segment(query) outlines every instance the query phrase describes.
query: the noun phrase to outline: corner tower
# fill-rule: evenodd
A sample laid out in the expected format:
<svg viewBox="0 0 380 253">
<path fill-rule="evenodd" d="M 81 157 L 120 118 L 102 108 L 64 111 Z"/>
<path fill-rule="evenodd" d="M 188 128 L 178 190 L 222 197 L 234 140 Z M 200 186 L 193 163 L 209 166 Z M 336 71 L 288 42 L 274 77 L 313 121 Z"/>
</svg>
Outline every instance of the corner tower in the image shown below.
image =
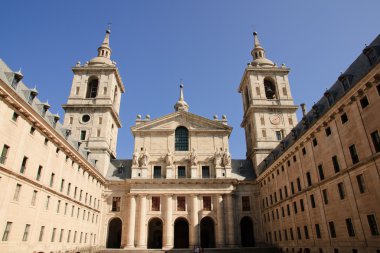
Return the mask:
<svg viewBox="0 0 380 253">
<path fill-rule="evenodd" d="M 70 130 L 72 137 L 80 142 L 81 148 L 87 149 L 89 159 L 95 160 L 97 169 L 104 175 L 111 159 L 116 157 L 116 149 L 118 129 L 122 126 L 119 116 L 121 93 L 125 93 L 125 88 L 121 79 L 116 63 L 111 60 L 111 55 L 112 51 L 109 44 L 110 31 L 108 29 L 102 44 L 98 49 L 98 55 L 82 66 L 79 61 L 72 69 L 74 75 L 71 89 L 67 103 L 62 107 L 65 111 L 63 126 Z"/>
<path fill-rule="evenodd" d="M 245 129 L 245 134 L 247 150 L 247 159 L 251 159 L 258 176 L 257 166 L 281 141 L 291 130 L 297 123 L 296 112 L 298 106 L 295 106 L 291 95 L 288 77 L 290 69 L 283 64 L 280 68 L 270 60 L 266 58 L 265 51 L 260 43 L 256 32 L 254 32 L 254 47 L 251 53 L 253 61 L 247 65 L 240 83 L 238 90 L 242 95 L 244 114 L 241 127 Z"/>
</svg>

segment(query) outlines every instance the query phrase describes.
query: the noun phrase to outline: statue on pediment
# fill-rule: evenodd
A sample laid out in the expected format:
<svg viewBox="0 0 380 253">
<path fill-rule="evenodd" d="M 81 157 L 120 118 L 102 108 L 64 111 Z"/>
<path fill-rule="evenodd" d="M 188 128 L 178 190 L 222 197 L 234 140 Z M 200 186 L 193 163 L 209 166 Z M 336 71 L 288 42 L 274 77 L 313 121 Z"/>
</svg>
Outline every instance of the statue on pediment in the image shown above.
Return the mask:
<svg viewBox="0 0 380 253">
<path fill-rule="evenodd" d="M 148 166 L 149 162 L 150 155 L 149 154 L 146 148 L 145 148 L 141 154 L 140 157 L 139 162 L 140 160 L 140 167 L 144 167 Z"/>
<path fill-rule="evenodd" d="M 169 149 L 169 151 L 166 156 L 165 159 L 165 163 L 166 161 L 167 166 L 172 166 L 174 162 L 174 158 L 172 153 Z"/>
<path fill-rule="evenodd" d="M 191 166 L 196 165 L 197 165 L 198 160 L 197 155 L 197 154 L 194 148 L 193 148 L 191 152 L 190 153 L 190 158 Z"/>
<path fill-rule="evenodd" d="M 231 165 L 231 155 L 228 150 L 227 148 L 226 148 L 223 154 L 223 166 L 228 167 L 232 166 Z"/>
<path fill-rule="evenodd" d="M 133 153 L 132 162 L 132 166 L 139 166 L 139 152 L 137 150 Z"/>
<path fill-rule="evenodd" d="M 221 162 L 222 156 L 219 150 L 217 148 L 214 155 L 214 163 L 215 167 L 217 167 L 221 166 Z"/>
</svg>

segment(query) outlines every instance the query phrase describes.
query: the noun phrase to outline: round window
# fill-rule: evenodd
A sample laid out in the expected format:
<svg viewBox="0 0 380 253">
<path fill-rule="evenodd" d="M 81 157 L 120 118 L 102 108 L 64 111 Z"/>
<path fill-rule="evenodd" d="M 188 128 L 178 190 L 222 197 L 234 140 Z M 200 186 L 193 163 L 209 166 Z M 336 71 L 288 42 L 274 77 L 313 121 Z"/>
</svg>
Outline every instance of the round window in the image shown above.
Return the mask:
<svg viewBox="0 0 380 253">
<path fill-rule="evenodd" d="M 87 115 L 83 115 L 82 118 L 82 122 L 86 123 L 90 121 L 90 116 L 86 114 Z"/>
</svg>

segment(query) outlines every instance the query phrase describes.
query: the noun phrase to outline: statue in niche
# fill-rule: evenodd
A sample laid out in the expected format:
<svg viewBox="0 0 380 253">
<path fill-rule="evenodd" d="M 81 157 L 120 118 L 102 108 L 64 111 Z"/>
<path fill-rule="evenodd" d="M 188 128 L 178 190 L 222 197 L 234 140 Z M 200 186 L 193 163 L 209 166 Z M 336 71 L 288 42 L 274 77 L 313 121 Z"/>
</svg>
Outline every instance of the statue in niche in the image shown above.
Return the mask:
<svg viewBox="0 0 380 253">
<path fill-rule="evenodd" d="M 137 150 L 133 153 L 132 164 L 134 166 L 139 166 L 139 152 Z"/>
<path fill-rule="evenodd" d="M 216 150 L 214 156 L 214 163 L 215 167 L 219 167 L 221 164 L 221 159 L 222 159 L 220 151 L 217 149 Z"/>
<path fill-rule="evenodd" d="M 197 165 L 198 160 L 197 159 L 197 154 L 194 148 L 193 148 L 191 152 L 190 153 L 190 161 L 192 166 L 195 165 Z"/>
<path fill-rule="evenodd" d="M 166 156 L 165 159 L 165 163 L 166 161 L 167 166 L 172 166 L 174 162 L 174 158 L 172 153 L 169 149 L 169 151 Z"/>
<path fill-rule="evenodd" d="M 226 148 L 223 155 L 223 165 L 226 167 L 230 167 L 231 165 L 231 155 L 228 150 L 227 148 Z"/>
<path fill-rule="evenodd" d="M 140 156 L 140 167 L 144 166 L 144 167 L 148 166 L 149 162 L 149 158 L 150 158 L 148 151 L 145 149 L 147 148 L 145 148 Z"/>
</svg>

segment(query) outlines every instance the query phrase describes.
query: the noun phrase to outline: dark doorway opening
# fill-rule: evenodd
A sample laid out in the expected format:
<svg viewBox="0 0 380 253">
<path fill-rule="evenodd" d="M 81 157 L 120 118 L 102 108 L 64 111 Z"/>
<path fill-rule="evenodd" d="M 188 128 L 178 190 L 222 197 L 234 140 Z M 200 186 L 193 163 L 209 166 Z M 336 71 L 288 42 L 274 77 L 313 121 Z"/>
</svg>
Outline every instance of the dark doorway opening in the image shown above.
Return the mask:
<svg viewBox="0 0 380 253">
<path fill-rule="evenodd" d="M 162 221 L 158 218 L 154 218 L 150 220 L 149 223 L 148 228 L 149 226 L 148 235 L 148 248 L 151 249 L 160 249 L 162 248 L 163 230 L 163 225 Z"/>
<path fill-rule="evenodd" d="M 254 243 L 253 224 L 251 218 L 247 217 L 243 217 L 240 222 L 241 236 L 241 243 L 242 247 L 253 247 L 255 243 Z"/>
<path fill-rule="evenodd" d="M 177 218 L 174 224 L 174 248 L 189 248 L 189 225 L 186 219 L 182 218 Z"/>
<path fill-rule="evenodd" d="M 209 217 L 204 217 L 201 221 L 200 225 L 201 235 L 201 247 L 204 248 L 215 248 L 215 236 L 214 221 Z"/>
<path fill-rule="evenodd" d="M 108 235 L 106 247 L 109 248 L 120 248 L 121 244 L 122 224 L 122 220 L 121 222 L 120 218 L 114 218 L 109 222 L 108 229 Z"/>
</svg>

